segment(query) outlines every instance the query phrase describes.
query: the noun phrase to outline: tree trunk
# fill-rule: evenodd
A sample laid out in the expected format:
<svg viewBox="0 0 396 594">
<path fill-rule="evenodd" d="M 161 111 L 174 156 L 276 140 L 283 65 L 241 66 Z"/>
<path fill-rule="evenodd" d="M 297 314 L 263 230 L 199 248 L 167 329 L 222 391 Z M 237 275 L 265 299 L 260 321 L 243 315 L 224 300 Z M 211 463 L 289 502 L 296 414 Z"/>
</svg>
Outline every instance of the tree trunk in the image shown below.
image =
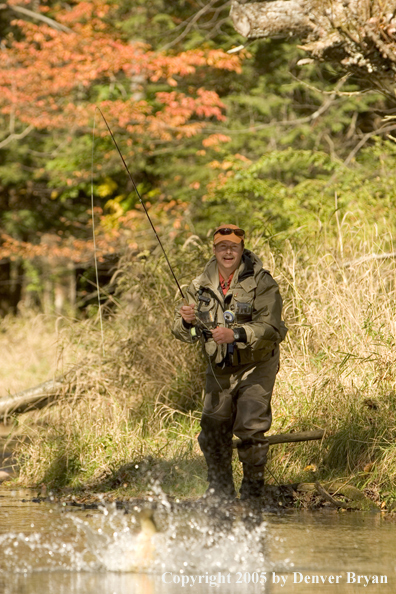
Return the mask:
<svg viewBox="0 0 396 594">
<path fill-rule="evenodd" d="M 364 79 L 369 87 L 379 89 L 395 98 L 394 87 L 396 80 L 396 0 L 279 0 L 248 3 L 244 0 L 233 0 L 230 13 L 235 29 L 243 36 L 249 39 L 260 38 L 286 38 L 299 37 L 304 43 L 302 47 L 312 59 L 329 61 L 337 64 L 347 71 Z"/>
</svg>

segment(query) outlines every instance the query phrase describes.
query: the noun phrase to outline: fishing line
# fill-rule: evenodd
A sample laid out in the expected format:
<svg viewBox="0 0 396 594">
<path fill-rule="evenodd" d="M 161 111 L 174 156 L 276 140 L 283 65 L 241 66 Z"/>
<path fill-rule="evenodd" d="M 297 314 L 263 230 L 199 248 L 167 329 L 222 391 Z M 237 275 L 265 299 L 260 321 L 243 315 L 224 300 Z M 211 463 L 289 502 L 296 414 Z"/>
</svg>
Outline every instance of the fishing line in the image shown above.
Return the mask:
<svg viewBox="0 0 396 594">
<path fill-rule="evenodd" d="M 122 154 L 106 119 L 103 113 L 97 105 L 96 108 L 100 113 L 104 121 L 109 132 L 127 173 L 133 185 L 135 191 L 141 203 L 155 235 L 162 250 L 169 268 L 176 283 L 182 297 L 185 302 L 187 303 L 185 296 L 174 272 L 167 255 L 162 243 L 157 233 L 153 223 L 151 219 L 135 182 L 130 172 Z"/>
<path fill-rule="evenodd" d="M 275 484 L 278 488 L 280 486 L 279 479 L 277 479 L 268 467 L 266 464 L 265 470 L 271 475 L 275 482 Z"/>
<path fill-rule="evenodd" d="M 221 391 L 222 393 L 224 390 L 219 381 L 218 380 L 213 367 L 211 359 L 209 354 L 206 353 L 206 349 L 204 349 L 204 351 L 207 355 L 208 360 L 210 365 L 213 376 Z"/>
<path fill-rule="evenodd" d="M 96 111 L 95 109 L 94 115 L 92 135 L 92 147 L 91 170 L 91 199 L 92 221 L 93 236 L 94 254 L 94 260 L 96 276 L 96 282 L 98 298 L 99 315 L 100 321 L 101 335 L 103 356 L 105 356 L 104 339 L 103 324 L 101 307 L 100 298 L 100 292 L 98 272 L 97 257 L 96 250 L 97 252 L 96 243 L 95 232 L 94 209 L 94 159 L 95 137 Z"/>
<path fill-rule="evenodd" d="M 218 380 L 213 367 L 211 358 L 209 354 L 207 352 L 204 344 L 202 344 L 203 353 L 205 358 L 205 355 L 207 359 L 212 372 L 212 374 L 216 382 L 219 387 L 221 392 L 223 392 L 225 388 L 223 388 Z M 211 332 L 210 328 L 201 320 L 197 318 L 200 324 L 202 324 L 205 328 Z M 222 343 L 225 344 L 227 343 Z"/>
</svg>

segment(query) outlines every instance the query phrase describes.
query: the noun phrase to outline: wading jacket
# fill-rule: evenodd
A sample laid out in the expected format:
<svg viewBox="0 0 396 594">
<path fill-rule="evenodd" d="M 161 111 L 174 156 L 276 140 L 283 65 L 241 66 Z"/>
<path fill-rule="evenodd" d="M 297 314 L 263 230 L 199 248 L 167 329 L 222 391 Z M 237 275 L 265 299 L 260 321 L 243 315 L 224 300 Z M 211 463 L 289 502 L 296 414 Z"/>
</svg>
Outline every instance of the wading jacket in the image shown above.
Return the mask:
<svg viewBox="0 0 396 594">
<path fill-rule="evenodd" d="M 206 336 L 202 340 L 206 352 L 213 363 L 222 366 L 238 366 L 261 360 L 277 347 L 286 335 L 287 329 L 281 319 L 282 301 L 277 284 L 268 271 L 264 269 L 260 260 L 253 252 L 245 249 L 239 267 L 235 272 L 225 297 L 220 286 L 217 260 L 213 256 L 205 267 L 204 272 L 193 280 L 186 292 L 187 303 L 196 305 L 196 317 L 204 324 L 197 323 L 198 329 L 204 327 L 212 329 L 218 326 L 226 326 L 240 330 L 241 339 L 231 347 L 225 344 L 217 345 L 209 332 L 205 332 Z M 185 322 L 177 308 L 172 331 L 177 339 L 187 342 L 194 342 L 191 332 L 192 325 Z M 227 310 L 233 311 L 235 319 L 232 323 L 226 324 L 223 313 Z"/>
</svg>

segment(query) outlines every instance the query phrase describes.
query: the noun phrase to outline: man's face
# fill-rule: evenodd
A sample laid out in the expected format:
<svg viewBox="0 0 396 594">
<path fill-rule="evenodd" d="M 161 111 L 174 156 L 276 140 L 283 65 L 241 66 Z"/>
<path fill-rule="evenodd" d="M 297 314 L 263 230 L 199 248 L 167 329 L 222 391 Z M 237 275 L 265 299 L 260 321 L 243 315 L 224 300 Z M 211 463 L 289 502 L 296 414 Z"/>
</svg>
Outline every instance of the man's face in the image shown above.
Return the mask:
<svg viewBox="0 0 396 594">
<path fill-rule="evenodd" d="M 240 263 L 242 256 L 243 252 L 243 248 L 242 243 L 237 244 L 230 241 L 224 240 L 213 246 L 213 252 L 216 258 L 218 265 L 230 275 L 233 271 L 237 269 Z"/>
</svg>

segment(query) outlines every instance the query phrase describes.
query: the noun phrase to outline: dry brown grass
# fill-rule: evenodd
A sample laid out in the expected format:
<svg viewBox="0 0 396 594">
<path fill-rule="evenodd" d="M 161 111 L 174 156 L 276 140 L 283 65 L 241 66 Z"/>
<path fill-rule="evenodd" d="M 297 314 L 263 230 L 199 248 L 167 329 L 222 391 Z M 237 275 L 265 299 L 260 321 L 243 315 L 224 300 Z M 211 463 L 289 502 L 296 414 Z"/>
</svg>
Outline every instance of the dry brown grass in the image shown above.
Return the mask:
<svg viewBox="0 0 396 594">
<path fill-rule="evenodd" d="M 396 306 L 395 298 L 396 262 L 394 258 L 375 259 L 370 256 L 389 252 L 389 237 L 370 238 L 358 246 L 347 234 L 331 249 L 317 245 L 314 255 L 312 249 L 297 250 L 289 245 L 276 258 L 267 252 L 267 259 L 273 260 L 275 275 L 281 286 L 285 301 L 285 317 L 290 332 L 283 347 L 282 361 L 274 399 L 274 427 L 275 432 L 319 427 L 326 430 L 327 437 L 323 443 L 272 449 L 272 466 L 278 478 L 285 476 L 292 480 L 312 480 L 316 477 L 341 476 L 358 484 L 393 494 L 396 475 L 396 450 L 394 446 L 396 435 Z M 313 467 L 317 468 L 316 475 L 311 473 Z"/>
<path fill-rule="evenodd" d="M 59 340 L 63 320 L 37 313 L 22 312 L 19 317 L 8 316 L 0 320 L 0 351 L 1 355 L 0 376 L 0 398 L 31 387 L 63 373 L 72 359 L 72 353 L 67 351 Z"/>
</svg>

